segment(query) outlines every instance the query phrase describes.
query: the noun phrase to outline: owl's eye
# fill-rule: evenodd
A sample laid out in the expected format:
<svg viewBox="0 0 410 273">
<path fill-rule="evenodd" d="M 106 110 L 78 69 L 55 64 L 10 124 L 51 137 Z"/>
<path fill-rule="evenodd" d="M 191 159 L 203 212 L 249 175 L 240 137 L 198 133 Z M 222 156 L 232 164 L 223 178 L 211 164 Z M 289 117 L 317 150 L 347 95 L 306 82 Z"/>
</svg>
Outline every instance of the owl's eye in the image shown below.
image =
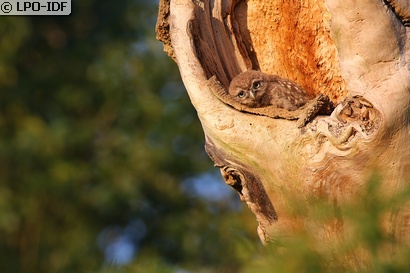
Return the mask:
<svg viewBox="0 0 410 273">
<path fill-rule="evenodd" d="M 246 94 L 244 91 L 240 91 L 237 96 L 240 98 L 244 98 Z"/>
<path fill-rule="evenodd" d="M 253 89 L 257 89 L 260 88 L 261 84 L 259 81 L 256 81 L 252 83 L 252 87 Z"/>
</svg>

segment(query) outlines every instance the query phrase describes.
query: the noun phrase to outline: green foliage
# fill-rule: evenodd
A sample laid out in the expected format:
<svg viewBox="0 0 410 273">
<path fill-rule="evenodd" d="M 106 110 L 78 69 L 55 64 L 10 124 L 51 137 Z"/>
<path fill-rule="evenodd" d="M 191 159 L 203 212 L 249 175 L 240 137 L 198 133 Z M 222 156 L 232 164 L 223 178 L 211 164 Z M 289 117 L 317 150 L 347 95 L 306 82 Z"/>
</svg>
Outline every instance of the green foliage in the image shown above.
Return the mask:
<svg viewBox="0 0 410 273">
<path fill-rule="evenodd" d="M 213 166 L 203 150 L 203 136 L 200 124 L 185 92 L 175 65 L 162 51 L 162 45 L 154 39 L 154 27 L 157 9 L 156 2 L 142 1 L 74 0 L 71 16 L 0 16 L 0 272 L 204 272 L 346 272 L 353 268 L 337 259 L 351 256 L 363 249 L 369 253 L 369 267 L 355 267 L 357 272 L 409 272 L 409 247 L 388 237 L 378 228 L 379 217 L 392 206 L 399 207 L 409 196 L 407 192 L 383 204 L 371 186 L 367 196 L 344 208 L 343 213 L 354 230 L 350 243 L 318 248 L 315 230 L 306 230 L 292 240 L 279 239 L 269 247 L 263 248 L 257 239 L 255 217 L 247 210 L 238 209 L 237 199 L 231 195 L 224 200 L 206 202 L 202 199 L 191 195 L 182 187 L 186 179 L 208 171 Z M 105 247 L 126 227 L 132 227 L 128 234 L 138 247 L 138 252 L 133 261 L 123 266 L 111 264 L 104 255 Z M 334 216 L 333 211 L 318 201 L 311 204 L 320 221 Z M 394 246 L 397 251 L 392 258 L 380 254 L 386 245 Z"/>
<path fill-rule="evenodd" d="M 151 264 L 154 271 L 164 267 L 167 272 L 178 265 L 197 268 L 206 264 L 211 268 L 224 267 L 238 260 L 235 255 L 222 256 L 231 238 L 218 228 L 231 210 L 227 205 L 232 199 L 217 205 L 217 212 L 210 212 L 207 204 L 186 194 L 181 188 L 182 180 L 213 168 L 203 149 L 203 134 L 195 112 L 182 85 L 176 66 L 162 51 L 162 45 L 155 40 L 154 28 L 158 4 L 147 1 L 107 1 L 81 0 L 73 2 L 72 14 L 68 16 L 1 16 L 0 24 L 0 159 L 0 272 L 96 272 L 105 267 L 104 255 L 97 242 L 98 235 L 107 227 L 124 227 L 136 219 L 146 224 L 146 233 L 138 244 L 140 252 L 133 267 Z M 233 222 L 240 216 L 232 215 Z M 243 230 L 238 223 L 236 229 Z"/>
<path fill-rule="evenodd" d="M 385 273 L 395 272 L 402 273 L 410 271 L 410 246 L 408 241 L 404 240 L 400 241 L 392 234 L 397 232 L 393 228 L 386 228 L 385 222 L 400 214 L 400 209 L 405 209 L 410 199 L 410 189 L 404 189 L 389 197 L 383 191 L 381 185 L 381 179 L 375 176 L 367 184 L 363 194 L 356 199 L 339 205 L 337 209 L 321 199 L 313 199 L 306 202 L 295 198 L 295 208 L 303 206 L 309 210 L 309 218 L 304 218 L 304 227 L 291 238 L 275 238 L 274 242 L 261 252 L 259 257 L 246 265 L 240 272 L 245 273 L 251 272 L 260 273 L 271 272 L 304 273 L 336 272 Z M 340 232 L 329 240 L 320 228 L 327 224 L 335 223 L 341 224 Z M 306 216 L 300 209 L 296 214 Z"/>
</svg>

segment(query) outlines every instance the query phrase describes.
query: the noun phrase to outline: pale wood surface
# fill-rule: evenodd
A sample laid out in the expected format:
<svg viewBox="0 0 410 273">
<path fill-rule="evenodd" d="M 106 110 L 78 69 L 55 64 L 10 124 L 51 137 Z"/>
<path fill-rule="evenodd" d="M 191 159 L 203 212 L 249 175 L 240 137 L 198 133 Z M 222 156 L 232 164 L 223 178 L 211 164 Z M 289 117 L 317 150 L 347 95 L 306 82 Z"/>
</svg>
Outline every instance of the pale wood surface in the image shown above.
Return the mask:
<svg viewBox="0 0 410 273">
<path fill-rule="evenodd" d="M 337 205 L 362 195 L 364 184 L 375 169 L 381 175 L 386 198 L 409 184 L 410 172 L 410 134 L 409 123 L 410 79 L 410 32 L 404 21 L 381 1 L 361 0 L 347 0 L 261 1 L 257 0 L 241 1 L 234 0 L 202 1 L 172 0 L 170 4 L 169 29 L 170 36 L 166 38 L 167 52 L 175 58 L 191 100 L 198 113 L 206 138 L 207 151 L 221 171 L 227 183 L 236 189 L 255 215 L 259 223 L 258 233 L 262 241 L 292 233 L 305 220 L 297 219 L 288 212 L 292 196 L 321 196 Z M 301 85 L 311 94 L 325 93 L 338 105 L 331 115 L 317 117 L 304 128 L 298 128 L 295 121 L 277 119 L 241 112 L 225 104 L 214 95 L 209 79 L 214 76 L 225 90 L 234 76 L 248 69 L 257 69 L 292 79 Z M 385 224 L 390 231 L 401 237 L 410 237 L 410 214 L 408 208 L 404 208 Z M 341 230 L 340 224 L 323 228 L 325 237 L 334 238 Z M 402 7 L 402 14 L 406 15 L 407 9 Z"/>
</svg>

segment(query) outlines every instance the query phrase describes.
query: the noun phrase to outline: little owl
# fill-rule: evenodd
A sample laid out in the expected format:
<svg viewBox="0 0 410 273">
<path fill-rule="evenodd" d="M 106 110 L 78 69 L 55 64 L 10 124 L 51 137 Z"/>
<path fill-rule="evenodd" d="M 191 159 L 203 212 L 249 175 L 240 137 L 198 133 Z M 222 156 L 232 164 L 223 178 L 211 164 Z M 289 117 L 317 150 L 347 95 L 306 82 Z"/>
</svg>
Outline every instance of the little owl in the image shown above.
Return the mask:
<svg viewBox="0 0 410 273">
<path fill-rule="evenodd" d="M 236 101 L 251 108 L 259 108 L 269 106 L 274 106 L 291 111 L 295 110 L 306 104 L 309 99 L 310 99 L 307 93 L 296 83 L 288 79 L 282 78 L 276 75 L 270 75 L 254 70 L 250 70 L 237 75 L 231 82 L 229 88 L 229 94 Z"/>
</svg>

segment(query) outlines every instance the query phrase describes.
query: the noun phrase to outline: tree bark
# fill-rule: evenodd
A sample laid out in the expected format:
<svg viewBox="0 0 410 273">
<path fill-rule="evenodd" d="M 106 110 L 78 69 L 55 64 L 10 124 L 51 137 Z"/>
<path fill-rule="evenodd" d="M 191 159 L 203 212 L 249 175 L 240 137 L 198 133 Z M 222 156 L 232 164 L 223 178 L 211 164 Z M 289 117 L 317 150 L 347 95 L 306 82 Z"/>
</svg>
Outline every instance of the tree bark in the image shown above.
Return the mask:
<svg viewBox="0 0 410 273">
<path fill-rule="evenodd" d="M 264 243 L 278 236 L 290 235 L 308 222 L 308 214 L 303 218 L 292 213 L 293 199 L 307 200 L 311 197 L 319 197 L 334 205 L 335 210 L 344 203 L 363 196 L 368 179 L 376 172 L 380 176 L 382 197 L 387 198 L 408 186 L 410 174 L 410 142 L 409 113 L 410 89 L 410 8 L 406 1 L 342 0 L 265 1 L 253 0 L 213 0 L 209 1 L 163 0 L 160 5 L 157 27 L 158 38 L 164 42 L 166 52 L 177 62 L 184 83 L 201 122 L 206 137 L 206 150 L 221 172 L 227 184 L 234 188 L 256 216 L 259 236 Z M 269 74 L 276 74 L 297 82 L 313 97 L 325 93 L 337 106 L 331 114 L 318 116 L 299 129 L 296 121 L 248 113 L 226 104 L 218 94 L 227 89 L 233 77 L 249 69 L 260 70 Z M 403 205 L 388 216 L 383 224 L 387 230 L 400 239 L 410 237 L 410 206 Z M 345 228 L 342 222 L 336 222 L 320 228 L 320 236 L 333 239 Z"/>
</svg>

